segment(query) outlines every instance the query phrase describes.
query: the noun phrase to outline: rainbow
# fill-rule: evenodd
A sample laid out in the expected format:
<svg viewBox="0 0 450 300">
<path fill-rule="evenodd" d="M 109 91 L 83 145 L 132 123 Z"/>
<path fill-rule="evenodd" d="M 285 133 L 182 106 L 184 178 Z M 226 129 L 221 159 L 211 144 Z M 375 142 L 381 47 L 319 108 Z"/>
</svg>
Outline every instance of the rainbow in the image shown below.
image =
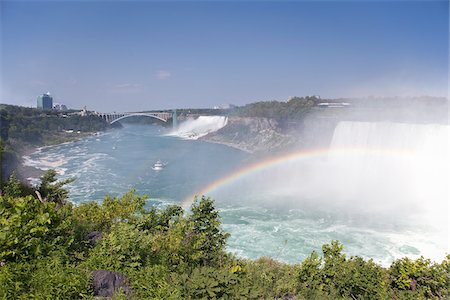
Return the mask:
<svg viewBox="0 0 450 300">
<path fill-rule="evenodd" d="M 204 195 L 206 196 L 210 193 L 220 188 L 231 184 L 245 177 L 258 172 L 278 166 L 282 164 L 291 163 L 318 158 L 330 155 L 366 155 L 391 156 L 404 158 L 405 157 L 410 157 L 411 153 L 406 151 L 396 150 L 357 148 L 344 148 L 331 150 L 328 148 L 324 149 L 317 149 L 306 151 L 300 151 L 284 154 L 277 156 L 245 166 L 212 182 L 199 191 L 185 198 L 181 204 L 183 207 L 187 207 L 191 205 L 196 197 Z"/>
</svg>

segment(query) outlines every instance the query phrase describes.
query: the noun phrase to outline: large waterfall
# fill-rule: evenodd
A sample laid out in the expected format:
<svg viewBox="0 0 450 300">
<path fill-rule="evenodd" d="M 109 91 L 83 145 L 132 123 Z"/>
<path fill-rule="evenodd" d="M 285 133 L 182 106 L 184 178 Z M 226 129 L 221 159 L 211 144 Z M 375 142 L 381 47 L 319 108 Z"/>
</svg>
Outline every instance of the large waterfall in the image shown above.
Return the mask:
<svg viewBox="0 0 450 300">
<path fill-rule="evenodd" d="M 345 202 L 346 201 L 353 206 L 370 210 L 376 214 L 393 216 L 397 219 L 406 219 L 410 224 L 420 226 L 431 226 L 433 231 L 440 231 L 439 237 L 444 243 L 449 240 L 449 189 L 450 185 L 449 172 L 450 165 L 449 126 L 440 124 L 409 124 L 386 122 L 340 122 L 336 128 L 330 146 L 331 178 L 333 178 L 335 196 Z"/>
<path fill-rule="evenodd" d="M 386 122 L 340 122 L 336 128 L 330 146 L 331 162 L 335 157 L 334 153 L 339 153 L 336 162 L 340 168 L 340 178 L 344 179 L 343 185 L 350 190 L 367 191 L 367 198 L 378 198 L 378 201 L 388 200 L 395 203 L 410 204 L 427 203 L 427 205 L 437 205 L 448 200 L 449 176 L 449 126 L 438 124 L 406 124 Z"/>
<path fill-rule="evenodd" d="M 168 135 L 171 135 L 189 139 L 197 139 L 207 134 L 218 130 L 223 127 L 227 124 L 227 117 L 221 116 L 201 116 L 196 119 L 189 119 L 179 124 L 178 128 Z"/>
<path fill-rule="evenodd" d="M 242 234 L 242 230 L 248 230 L 247 234 L 253 240 L 246 248 L 253 249 L 256 242 L 263 247 L 280 241 L 282 235 L 292 246 L 292 251 L 298 251 L 307 244 L 312 245 L 328 242 L 332 239 L 339 239 L 353 252 L 382 260 L 384 264 L 389 264 L 393 259 L 405 256 L 415 257 L 422 255 L 440 261 L 449 250 L 449 126 L 440 124 L 414 124 L 387 122 L 340 122 L 335 128 L 328 151 L 321 149 L 304 150 L 295 155 L 269 160 L 269 166 L 263 163 L 262 167 L 215 191 L 211 195 L 221 203 L 226 202 L 231 208 L 246 204 L 250 216 L 262 212 L 257 218 L 245 217 L 246 226 L 237 225 L 233 234 Z M 269 224 L 275 224 L 276 232 L 271 238 Z M 235 240 L 238 245 L 245 239 L 244 235 Z"/>
</svg>

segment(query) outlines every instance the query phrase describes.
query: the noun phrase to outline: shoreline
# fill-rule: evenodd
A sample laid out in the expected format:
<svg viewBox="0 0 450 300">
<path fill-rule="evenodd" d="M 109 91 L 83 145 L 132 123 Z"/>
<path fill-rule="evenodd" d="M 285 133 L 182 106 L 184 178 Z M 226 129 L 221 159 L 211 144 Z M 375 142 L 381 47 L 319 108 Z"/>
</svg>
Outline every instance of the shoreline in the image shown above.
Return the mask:
<svg viewBox="0 0 450 300">
<path fill-rule="evenodd" d="M 17 177 L 29 185 L 33 185 L 34 181 L 38 179 L 47 171 L 34 166 L 30 166 L 25 164 L 25 159 L 31 155 L 45 148 L 65 144 L 70 144 L 84 139 L 90 137 L 95 136 L 99 134 L 99 132 L 92 133 L 83 133 L 78 136 L 67 137 L 67 140 L 62 141 L 57 143 L 52 143 L 40 145 L 29 145 L 23 146 L 18 149 L 14 149 L 16 152 L 18 157 L 17 166 L 15 170 Z"/>
<path fill-rule="evenodd" d="M 222 145 L 241 151 L 250 154 L 255 154 L 255 152 L 244 148 L 236 144 L 226 142 L 222 141 L 218 141 L 209 139 L 205 136 L 198 139 L 196 140 L 198 140 L 209 143 Z"/>
</svg>

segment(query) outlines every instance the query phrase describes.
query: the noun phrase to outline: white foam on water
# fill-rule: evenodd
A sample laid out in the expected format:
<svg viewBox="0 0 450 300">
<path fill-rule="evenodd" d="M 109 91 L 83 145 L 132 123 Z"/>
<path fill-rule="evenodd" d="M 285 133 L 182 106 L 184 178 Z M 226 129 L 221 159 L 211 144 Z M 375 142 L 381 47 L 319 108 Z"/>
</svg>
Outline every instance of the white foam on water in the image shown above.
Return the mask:
<svg viewBox="0 0 450 300">
<path fill-rule="evenodd" d="M 227 117 L 221 116 L 201 116 L 196 119 L 189 119 L 179 124 L 178 128 L 170 133 L 165 135 L 170 136 L 174 136 L 186 139 L 191 139 L 195 140 L 210 133 L 218 130 L 226 126 L 227 122 Z"/>
<path fill-rule="evenodd" d="M 218 200 L 233 203 L 238 206 L 244 203 L 253 205 L 253 211 L 245 211 L 245 224 L 235 220 L 230 215 L 244 212 L 225 212 L 225 229 L 231 233 L 230 250 L 255 258 L 262 255 L 278 256 L 282 260 L 294 262 L 296 257 L 304 258 L 313 250 L 320 251 L 320 246 L 334 239 L 340 240 L 344 245 L 344 250 L 350 255 L 359 255 L 388 265 L 395 259 L 406 256 L 416 258 L 421 255 L 439 262 L 450 252 L 449 243 L 449 126 L 440 124 L 405 124 L 386 122 L 342 122 L 336 127 L 331 144 L 329 156 L 325 159 L 302 160 L 278 165 L 249 176 L 215 191 L 212 196 Z M 260 214 L 258 218 L 251 217 L 262 207 L 268 207 L 270 211 Z M 277 249 L 285 239 L 287 244 L 281 253 L 277 255 Z M 341 149 L 358 150 L 345 152 Z M 287 211 L 279 211 L 281 207 Z"/>
</svg>

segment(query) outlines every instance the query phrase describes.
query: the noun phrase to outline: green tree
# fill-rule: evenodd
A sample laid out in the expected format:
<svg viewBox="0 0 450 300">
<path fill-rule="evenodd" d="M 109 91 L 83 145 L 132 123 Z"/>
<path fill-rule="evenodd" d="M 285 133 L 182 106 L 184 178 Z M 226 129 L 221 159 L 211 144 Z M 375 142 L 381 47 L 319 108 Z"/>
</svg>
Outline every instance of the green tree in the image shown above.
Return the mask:
<svg viewBox="0 0 450 300">
<path fill-rule="evenodd" d="M 193 250 L 198 252 L 200 256 L 199 261 L 200 265 L 206 266 L 215 265 L 217 262 L 223 255 L 225 245 L 229 234 L 224 232 L 220 227 L 220 217 L 218 212 L 215 208 L 213 199 L 202 197 L 199 201 L 197 197 L 191 207 L 192 214 L 190 215 L 188 220 L 192 223 L 192 233 L 194 236 Z"/>
<path fill-rule="evenodd" d="M 22 197 L 34 194 L 33 189 L 19 180 L 16 175 L 15 172 L 13 172 L 4 186 L 3 191 L 4 196 L 15 197 Z"/>
<path fill-rule="evenodd" d="M 450 257 L 450 255 L 441 263 L 443 264 L 432 263 L 430 259 L 425 259 L 423 256 L 416 260 L 405 258 L 399 259 L 393 262 L 389 269 L 392 286 L 404 294 L 411 294 L 412 292 L 419 297 L 430 298 L 441 298 L 449 295 L 450 291 L 449 285 L 450 281 L 450 270 L 447 265 Z"/>
<path fill-rule="evenodd" d="M 72 178 L 64 180 L 58 181 L 56 177 L 57 174 L 55 170 L 49 169 L 51 170 L 46 171 L 41 178 L 41 182 L 37 190 L 39 194 L 40 200 L 53 202 L 57 204 L 57 208 L 63 205 L 68 197 L 68 190 L 65 189 L 64 186 L 74 181 L 74 179 Z"/>
<path fill-rule="evenodd" d="M 72 244 L 73 240 L 71 216 L 71 209 L 69 205 L 63 209 L 56 210 L 56 204 L 52 202 L 43 203 L 31 196 L 16 198 L 5 196 L 0 196 L 0 261 L 22 261 L 48 255 L 51 252 L 58 249 L 66 249 Z"/>
</svg>

